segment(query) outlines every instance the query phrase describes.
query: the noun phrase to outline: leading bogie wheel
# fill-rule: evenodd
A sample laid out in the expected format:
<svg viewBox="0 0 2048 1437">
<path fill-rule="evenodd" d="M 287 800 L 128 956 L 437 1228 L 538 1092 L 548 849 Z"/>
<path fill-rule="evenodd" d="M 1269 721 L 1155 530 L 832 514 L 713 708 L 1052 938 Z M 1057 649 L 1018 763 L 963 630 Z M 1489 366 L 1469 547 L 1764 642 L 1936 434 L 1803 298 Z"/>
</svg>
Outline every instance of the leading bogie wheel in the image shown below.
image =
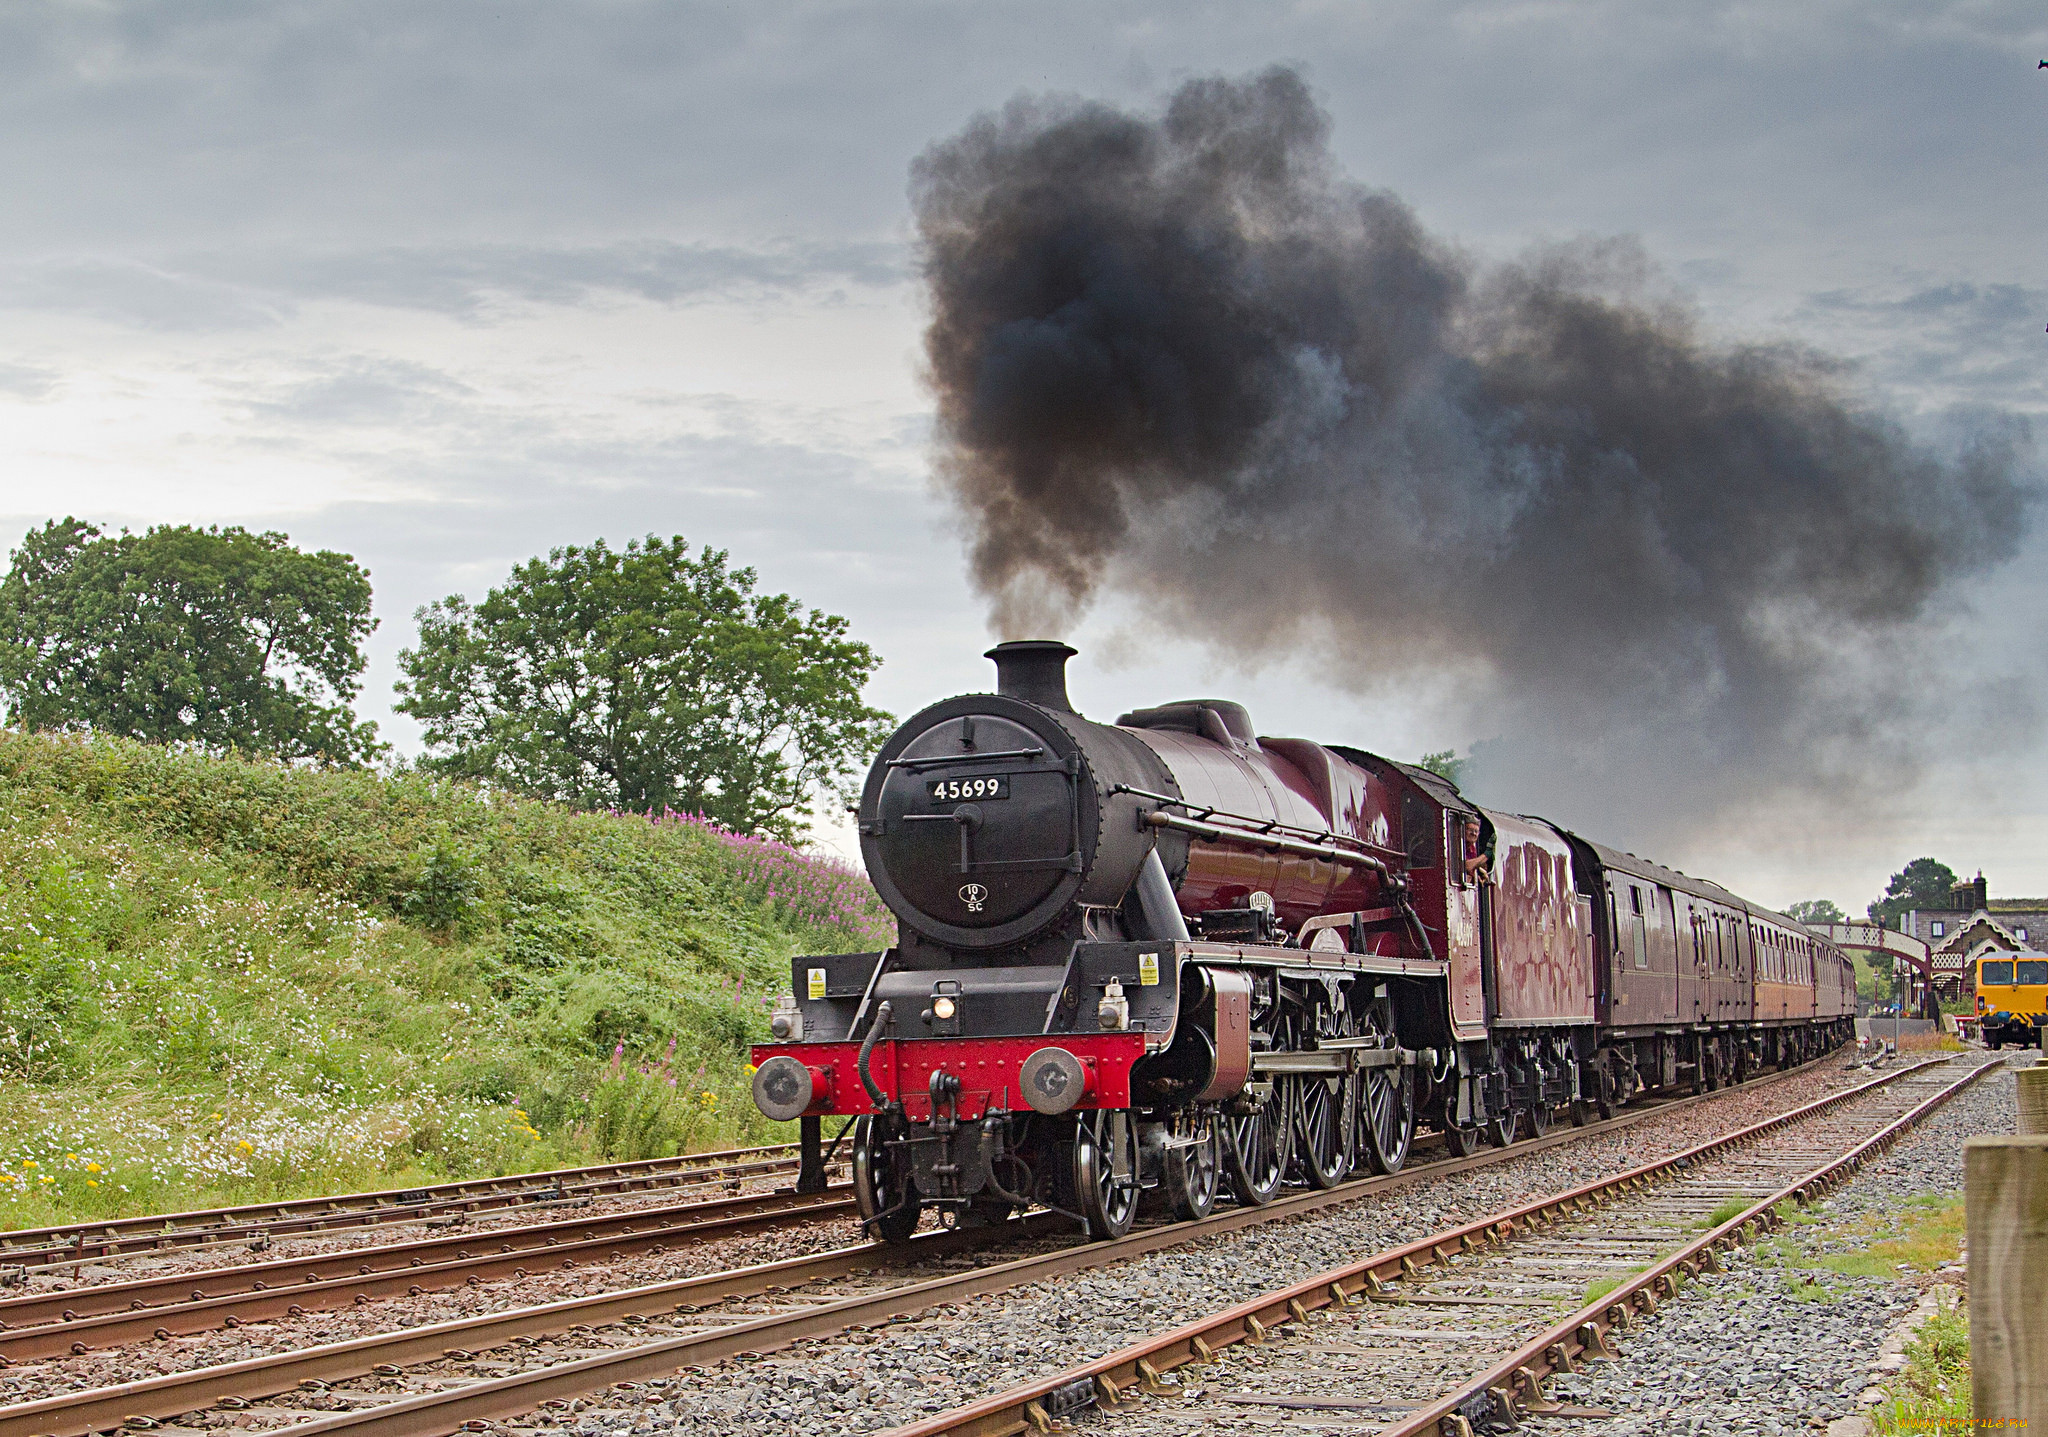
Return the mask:
<svg viewBox="0 0 2048 1437">
<path fill-rule="evenodd" d="M 1174 1219 L 1182 1221 L 1205 1219 L 1212 1212 L 1221 1184 L 1221 1158 L 1219 1134 L 1216 1124 L 1200 1123 L 1195 1134 L 1173 1134 L 1173 1140 L 1186 1145 L 1168 1147 L 1163 1157 L 1162 1189 L 1167 1208 Z"/>
<path fill-rule="evenodd" d="M 1281 1084 L 1275 1083 L 1264 1102 L 1251 1114 L 1226 1113 L 1221 1122 L 1224 1169 L 1238 1203 L 1258 1206 L 1270 1202 L 1280 1189 L 1292 1154 L 1294 1126 L 1288 1113 L 1287 1096 Z"/>
<path fill-rule="evenodd" d="M 856 1202 L 864 1232 L 884 1242 L 896 1244 L 906 1243 L 917 1230 L 922 1204 L 913 1180 L 899 1169 L 894 1153 L 883 1145 L 873 1116 L 858 1119 L 853 1137 L 852 1163 Z"/>
<path fill-rule="evenodd" d="M 1280 1083 L 1290 1090 L 1296 1135 L 1296 1155 L 1305 1180 L 1316 1189 L 1330 1189 L 1341 1183 L 1350 1171 L 1356 1108 L 1354 1086 L 1347 1077 L 1327 1078 L 1313 1073 L 1284 1077 Z"/>
<path fill-rule="evenodd" d="M 1079 1210 L 1089 1224 L 1091 1238 L 1113 1240 L 1128 1234 L 1136 1215 L 1140 1196 L 1139 1158 L 1135 1123 L 1128 1112 L 1099 1110 L 1084 1113 L 1078 1118 L 1073 1148 L 1072 1179 Z"/>
<path fill-rule="evenodd" d="M 1551 1125 L 1551 1111 L 1539 1098 L 1535 1105 L 1525 1111 L 1524 1116 L 1527 1132 L 1531 1138 L 1540 1138 L 1546 1135 Z"/>
</svg>

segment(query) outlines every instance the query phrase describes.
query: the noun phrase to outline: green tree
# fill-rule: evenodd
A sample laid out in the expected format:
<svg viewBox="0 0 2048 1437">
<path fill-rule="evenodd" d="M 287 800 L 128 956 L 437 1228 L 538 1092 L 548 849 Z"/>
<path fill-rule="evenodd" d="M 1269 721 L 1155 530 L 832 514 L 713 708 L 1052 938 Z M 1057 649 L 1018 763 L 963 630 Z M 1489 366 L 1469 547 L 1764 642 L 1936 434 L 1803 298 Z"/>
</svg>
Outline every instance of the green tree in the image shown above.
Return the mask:
<svg viewBox="0 0 2048 1437">
<path fill-rule="evenodd" d="M 373 628 L 369 575 L 345 553 L 299 551 L 282 534 L 170 525 L 110 537 L 92 524 L 69 517 L 27 534 L 0 586 L 0 692 L 7 700 L 9 721 L 30 729 L 88 729 L 161 743 L 189 742 L 214 751 L 237 749 L 296 759 L 358 763 L 381 751 L 373 724 L 356 721 L 350 709 L 365 665 L 360 645 Z"/>
<path fill-rule="evenodd" d="M 1885 895 L 1868 906 L 1869 916 L 1895 928 L 1907 910 L 1945 909 L 1949 906 L 1951 889 L 1957 881 L 1956 874 L 1947 866 L 1930 857 L 1922 857 L 1912 861 L 1890 879 Z"/>
<path fill-rule="evenodd" d="M 587 808 L 699 811 L 736 830 L 796 839 L 813 799 L 826 790 L 850 797 L 851 776 L 887 733 L 890 717 L 862 702 L 861 689 L 881 663 L 868 645 L 847 639 L 847 620 L 808 609 L 787 594 L 756 594 L 754 570 L 728 568 L 728 554 L 706 548 L 694 559 L 684 539 L 652 536 L 614 552 L 601 541 L 528 561 L 474 608 L 458 595 L 419 609 L 420 643 L 400 655 L 399 710 L 421 719 L 429 752 L 423 766 Z"/>
<path fill-rule="evenodd" d="M 1788 906 L 1784 911 L 1786 915 L 1798 922 L 1812 926 L 1821 926 L 1846 922 L 1847 915 L 1829 899 L 1815 899 L 1798 901 Z"/>
<path fill-rule="evenodd" d="M 1469 760 L 1457 757 L 1455 749 L 1425 753 L 1418 762 L 1418 766 L 1445 778 L 1455 786 L 1459 786 Z"/>
</svg>

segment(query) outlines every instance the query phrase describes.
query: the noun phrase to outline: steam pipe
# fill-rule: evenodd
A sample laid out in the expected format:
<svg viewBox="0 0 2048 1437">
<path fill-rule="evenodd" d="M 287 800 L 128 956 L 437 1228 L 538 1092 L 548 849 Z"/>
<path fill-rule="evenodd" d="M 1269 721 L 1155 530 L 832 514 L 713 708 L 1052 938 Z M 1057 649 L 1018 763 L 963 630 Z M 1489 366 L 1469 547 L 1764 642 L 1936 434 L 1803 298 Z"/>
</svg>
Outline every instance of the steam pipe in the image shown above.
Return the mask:
<svg viewBox="0 0 2048 1437">
<path fill-rule="evenodd" d="M 1201 822 L 1156 810 L 1143 815 L 1142 821 L 1149 826 L 1184 832 L 1210 843 L 1227 844 L 1264 851 L 1282 853 L 1390 875 L 1387 863 L 1373 856 L 1271 834 L 1247 831 Z"/>
<path fill-rule="evenodd" d="M 858 1054 L 856 1067 L 858 1076 L 877 1112 L 888 1110 L 890 1103 L 872 1077 L 870 1071 L 871 1055 L 884 1029 L 892 1019 L 892 1004 L 887 999 L 879 1004 Z"/>
<path fill-rule="evenodd" d="M 1150 937 L 1159 941 L 1188 942 L 1190 935 L 1156 847 L 1148 851 L 1135 881 L 1138 900 Z"/>
</svg>

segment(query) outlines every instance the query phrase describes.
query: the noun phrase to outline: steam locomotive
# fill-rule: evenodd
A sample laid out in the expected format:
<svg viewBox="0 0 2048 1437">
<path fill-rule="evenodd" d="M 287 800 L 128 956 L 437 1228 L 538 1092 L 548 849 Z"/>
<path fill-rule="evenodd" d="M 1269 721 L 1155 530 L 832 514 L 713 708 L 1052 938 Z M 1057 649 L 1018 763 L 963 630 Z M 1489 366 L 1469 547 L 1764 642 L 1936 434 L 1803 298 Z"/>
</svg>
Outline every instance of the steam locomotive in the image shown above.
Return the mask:
<svg viewBox="0 0 2048 1437">
<path fill-rule="evenodd" d="M 851 1169 L 864 1229 L 890 1241 L 906 1241 L 927 1209 L 956 1224 L 991 1224 L 1033 1204 L 1070 1216 L 1099 1238 L 1122 1236 L 1144 1208 L 1187 1220 L 1207 1215 L 1224 1191 L 1241 1204 L 1268 1203 L 1289 1183 L 1334 1187 L 1355 1170 L 1396 1171 L 1425 1123 L 1458 1155 L 1613 1111 L 1646 1089 L 1707 1089 L 1822 1054 L 1852 1037 L 1853 973 L 1841 951 L 1799 924 L 1708 883 L 1590 841 L 1546 820 L 1481 809 L 1437 773 L 1351 748 L 1257 735 L 1246 709 L 1226 700 L 1188 700 L 1123 714 L 1113 726 L 1081 718 L 1066 695 L 1066 644 L 1033 640 L 996 646 L 997 693 L 947 698 L 909 719 L 882 747 L 866 782 L 857 818 L 866 871 L 901 925 L 888 951 L 799 957 L 770 1025 L 776 1041 L 753 1049 L 755 1102 L 771 1120 L 800 1120 L 802 1189 L 824 1186 L 823 1118 L 850 1117 Z"/>
</svg>

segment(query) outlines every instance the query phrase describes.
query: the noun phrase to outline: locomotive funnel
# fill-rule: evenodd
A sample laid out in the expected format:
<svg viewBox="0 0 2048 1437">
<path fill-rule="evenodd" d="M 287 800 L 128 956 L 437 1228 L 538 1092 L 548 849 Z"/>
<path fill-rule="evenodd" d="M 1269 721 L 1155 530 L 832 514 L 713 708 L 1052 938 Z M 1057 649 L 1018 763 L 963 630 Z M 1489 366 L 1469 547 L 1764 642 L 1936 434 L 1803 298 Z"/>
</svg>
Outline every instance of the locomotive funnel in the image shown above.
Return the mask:
<svg viewBox="0 0 2048 1437">
<path fill-rule="evenodd" d="M 1058 640 L 1025 640 L 1001 643 L 984 654 L 997 665 L 998 693 L 1056 711 L 1075 713 L 1068 696 L 1065 679 L 1065 662 L 1078 651 Z"/>
</svg>

